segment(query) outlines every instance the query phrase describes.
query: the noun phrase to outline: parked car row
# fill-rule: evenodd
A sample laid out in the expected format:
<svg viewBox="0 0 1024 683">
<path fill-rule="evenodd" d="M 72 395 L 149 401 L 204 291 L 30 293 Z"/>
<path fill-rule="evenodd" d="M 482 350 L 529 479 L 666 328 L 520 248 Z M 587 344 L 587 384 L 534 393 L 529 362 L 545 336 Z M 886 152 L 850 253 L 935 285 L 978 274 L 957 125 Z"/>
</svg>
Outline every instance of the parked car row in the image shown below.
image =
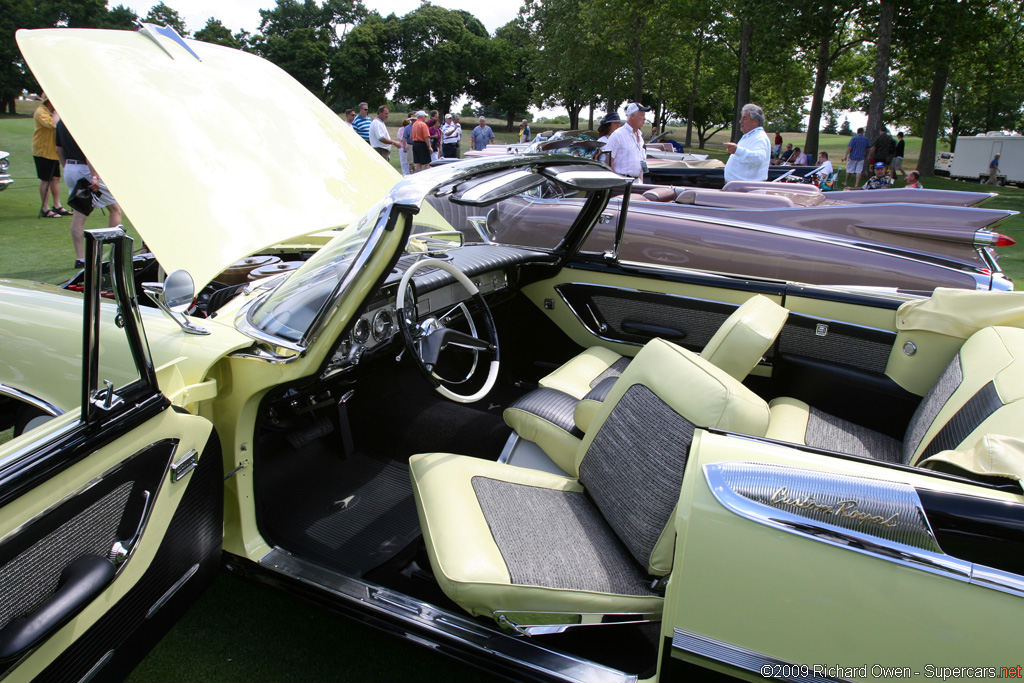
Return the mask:
<svg viewBox="0 0 1024 683">
<path fill-rule="evenodd" d="M 0 428 L 13 432 L 0 457 L 0 677 L 43 681 L 123 678 L 223 567 L 513 680 L 638 681 L 805 672 L 827 680 L 869 680 L 879 667 L 987 667 L 1016 657 L 1024 578 L 1024 493 L 1020 487 L 1024 416 L 1024 293 L 1001 290 L 988 260 L 1001 211 L 922 204 L 811 206 L 816 195 L 749 187 L 720 193 L 746 206 L 721 207 L 722 197 L 652 195 L 593 161 L 557 155 L 513 155 L 451 163 L 402 179 L 337 116 L 284 72 L 254 55 L 182 38 L 170 30 L 145 24 L 140 32 L 57 29 L 17 33 L 26 62 L 129 215 L 160 267 L 138 276 L 131 241 L 120 229 L 90 230 L 80 291 L 28 282 L 0 282 Z M 155 163 L 138 173 L 138 154 L 124 140 L 144 140 Z M 928 241 L 960 242 L 959 248 L 923 247 Z M 91 75 L 88 90 L 67 67 Z M 140 306 L 140 288 L 157 305 Z"/>
</svg>

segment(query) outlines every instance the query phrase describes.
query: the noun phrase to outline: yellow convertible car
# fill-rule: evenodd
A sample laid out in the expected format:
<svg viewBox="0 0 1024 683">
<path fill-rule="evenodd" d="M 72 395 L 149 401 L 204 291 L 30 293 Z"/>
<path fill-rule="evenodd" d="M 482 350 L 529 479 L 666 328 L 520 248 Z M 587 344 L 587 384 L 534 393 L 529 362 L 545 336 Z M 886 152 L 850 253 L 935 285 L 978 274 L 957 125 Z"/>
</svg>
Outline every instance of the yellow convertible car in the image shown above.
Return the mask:
<svg viewBox="0 0 1024 683">
<path fill-rule="evenodd" d="M 141 32 L 49 30 L 18 33 L 20 49 L 78 142 L 118 198 L 159 265 L 140 276 L 132 243 L 119 228 L 90 231 L 80 289 L 0 280 L 0 428 L 11 436 L 0 449 L 0 678 L 47 681 L 115 680 L 126 675 L 223 566 L 513 680 L 605 681 L 745 679 L 858 680 L 1018 674 L 1024 584 L 1024 293 L 937 289 L 928 296 L 883 288 L 826 287 L 632 262 L 619 253 L 623 219 L 611 196 L 629 193 L 629 181 L 595 163 L 557 156 L 486 159 L 445 166 L 403 180 L 342 121 L 278 69 L 256 57 L 145 26 Z M 548 207 L 548 246 L 509 244 L 495 238 L 522 206 Z M 617 225 L 606 245 L 588 240 L 597 225 Z"/>
</svg>

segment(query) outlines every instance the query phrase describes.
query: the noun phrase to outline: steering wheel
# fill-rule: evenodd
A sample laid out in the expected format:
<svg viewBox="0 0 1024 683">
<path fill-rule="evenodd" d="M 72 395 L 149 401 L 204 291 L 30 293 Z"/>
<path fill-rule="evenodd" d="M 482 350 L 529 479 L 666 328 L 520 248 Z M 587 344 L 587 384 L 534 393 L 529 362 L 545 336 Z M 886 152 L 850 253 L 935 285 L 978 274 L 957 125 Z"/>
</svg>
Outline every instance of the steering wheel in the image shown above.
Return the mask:
<svg viewBox="0 0 1024 683">
<path fill-rule="evenodd" d="M 423 373 L 440 394 L 453 401 L 461 403 L 471 403 L 483 399 L 495 385 L 499 368 L 498 337 L 492 315 L 483 297 L 474 283 L 461 271 L 449 262 L 436 259 L 424 259 L 416 262 L 407 269 L 400 283 L 396 301 L 399 324 L 406 347 Z M 476 302 L 483 314 L 489 340 L 445 327 L 441 319 L 431 315 L 418 324 L 415 320 L 415 302 L 406 310 L 406 293 L 413 275 L 419 270 L 428 267 L 437 268 L 450 273 Z M 449 345 L 491 353 L 492 357 L 484 385 L 475 393 L 470 395 L 458 394 L 446 387 L 433 372 L 441 354 Z"/>
</svg>

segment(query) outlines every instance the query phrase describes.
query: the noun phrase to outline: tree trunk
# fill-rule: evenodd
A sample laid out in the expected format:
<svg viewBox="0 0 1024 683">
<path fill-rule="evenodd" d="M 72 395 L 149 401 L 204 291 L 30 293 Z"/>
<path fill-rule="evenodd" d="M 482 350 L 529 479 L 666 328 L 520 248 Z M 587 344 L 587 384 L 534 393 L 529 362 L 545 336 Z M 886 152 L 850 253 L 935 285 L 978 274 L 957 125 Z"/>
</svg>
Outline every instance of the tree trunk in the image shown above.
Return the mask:
<svg viewBox="0 0 1024 683">
<path fill-rule="evenodd" d="M 589 106 L 589 113 L 588 130 L 594 130 L 594 110 L 597 102 L 596 97 L 592 97 Z"/>
<path fill-rule="evenodd" d="M 635 20 L 634 49 L 634 73 L 635 83 L 634 102 L 642 103 L 643 81 L 643 71 L 641 45 L 642 26 L 643 20 L 641 15 L 637 12 Z"/>
<path fill-rule="evenodd" d="M 579 128 L 579 116 L 584 106 L 575 104 L 572 106 L 567 108 L 569 114 L 570 124 L 570 129 L 574 130 Z"/>
<path fill-rule="evenodd" d="M 884 106 L 887 93 L 888 77 L 891 58 L 891 43 L 896 0 L 881 0 L 879 16 L 876 62 L 875 66 L 873 87 L 869 105 L 868 118 L 866 126 L 866 136 L 871 140 L 875 140 L 883 126 Z"/>
<path fill-rule="evenodd" d="M 936 148 L 939 126 L 941 119 L 945 88 L 947 83 L 949 71 L 948 61 L 944 61 L 937 66 L 933 79 L 922 139 L 921 149 L 917 169 L 924 175 L 932 175 L 934 171 Z"/>
<path fill-rule="evenodd" d="M 16 96 L 13 94 L 9 94 L 5 93 L 2 102 L 0 102 L 0 110 L 6 109 L 7 113 L 13 116 L 17 114 L 16 107 Z"/>
<path fill-rule="evenodd" d="M 812 99 L 804 151 L 812 161 L 816 159 L 820 125 L 823 106 L 823 101 L 828 80 L 830 43 L 832 37 L 825 32 L 819 40 L 818 56 L 816 68 L 815 84 Z"/>
<path fill-rule="evenodd" d="M 961 129 L 960 123 L 961 119 L 959 114 L 952 114 L 950 118 L 950 125 L 951 129 L 950 136 L 950 151 L 955 152 L 957 142 Z"/>
<path fill-rule="evenodd" d="M 748 58 L 753 37 L 754 23 L 744 17 L 742 21 L 736 100 L 735 104 L 731 138 L 733 142 L 737 141 L 741 135 L 739 124 L 742 108 L 749 101 L 751 76 L 748 64 Z M 701 147 L 703 148 L 703 141 Z"/>
<path fill-rule="evenodd" d="M 687 128 L 685 145 L 688 149 L 692 143 L 692 122 L 694 114 L 695 102 L 697 95 L 704 34 L 702 30 L 698 33 L 695 60 L 695 64 L 691 89 L 687 118 Z"/>
</svg>

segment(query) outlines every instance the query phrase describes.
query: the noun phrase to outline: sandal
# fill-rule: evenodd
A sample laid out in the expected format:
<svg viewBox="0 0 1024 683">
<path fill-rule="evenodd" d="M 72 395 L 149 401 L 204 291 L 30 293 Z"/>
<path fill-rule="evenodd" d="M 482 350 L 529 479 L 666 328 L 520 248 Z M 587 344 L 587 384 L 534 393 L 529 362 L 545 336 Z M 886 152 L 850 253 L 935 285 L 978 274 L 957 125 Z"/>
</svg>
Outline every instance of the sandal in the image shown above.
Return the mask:
<svg viewBox="0 0 1024 683">
<path fill-rule="evenodd" d="M 57 218 L 62 217 L 62 214 L 52 210 L 47 209 L 46 211 L 41 213 L 39 217 L 53 218 Z"/>
<path fill-rule="evenodd" d="M 56 207 L 51 210 L 59 215 L 65 217 L 74 215 L 71 211 L 69 211 L 64 207 Z"/>
</svg>

